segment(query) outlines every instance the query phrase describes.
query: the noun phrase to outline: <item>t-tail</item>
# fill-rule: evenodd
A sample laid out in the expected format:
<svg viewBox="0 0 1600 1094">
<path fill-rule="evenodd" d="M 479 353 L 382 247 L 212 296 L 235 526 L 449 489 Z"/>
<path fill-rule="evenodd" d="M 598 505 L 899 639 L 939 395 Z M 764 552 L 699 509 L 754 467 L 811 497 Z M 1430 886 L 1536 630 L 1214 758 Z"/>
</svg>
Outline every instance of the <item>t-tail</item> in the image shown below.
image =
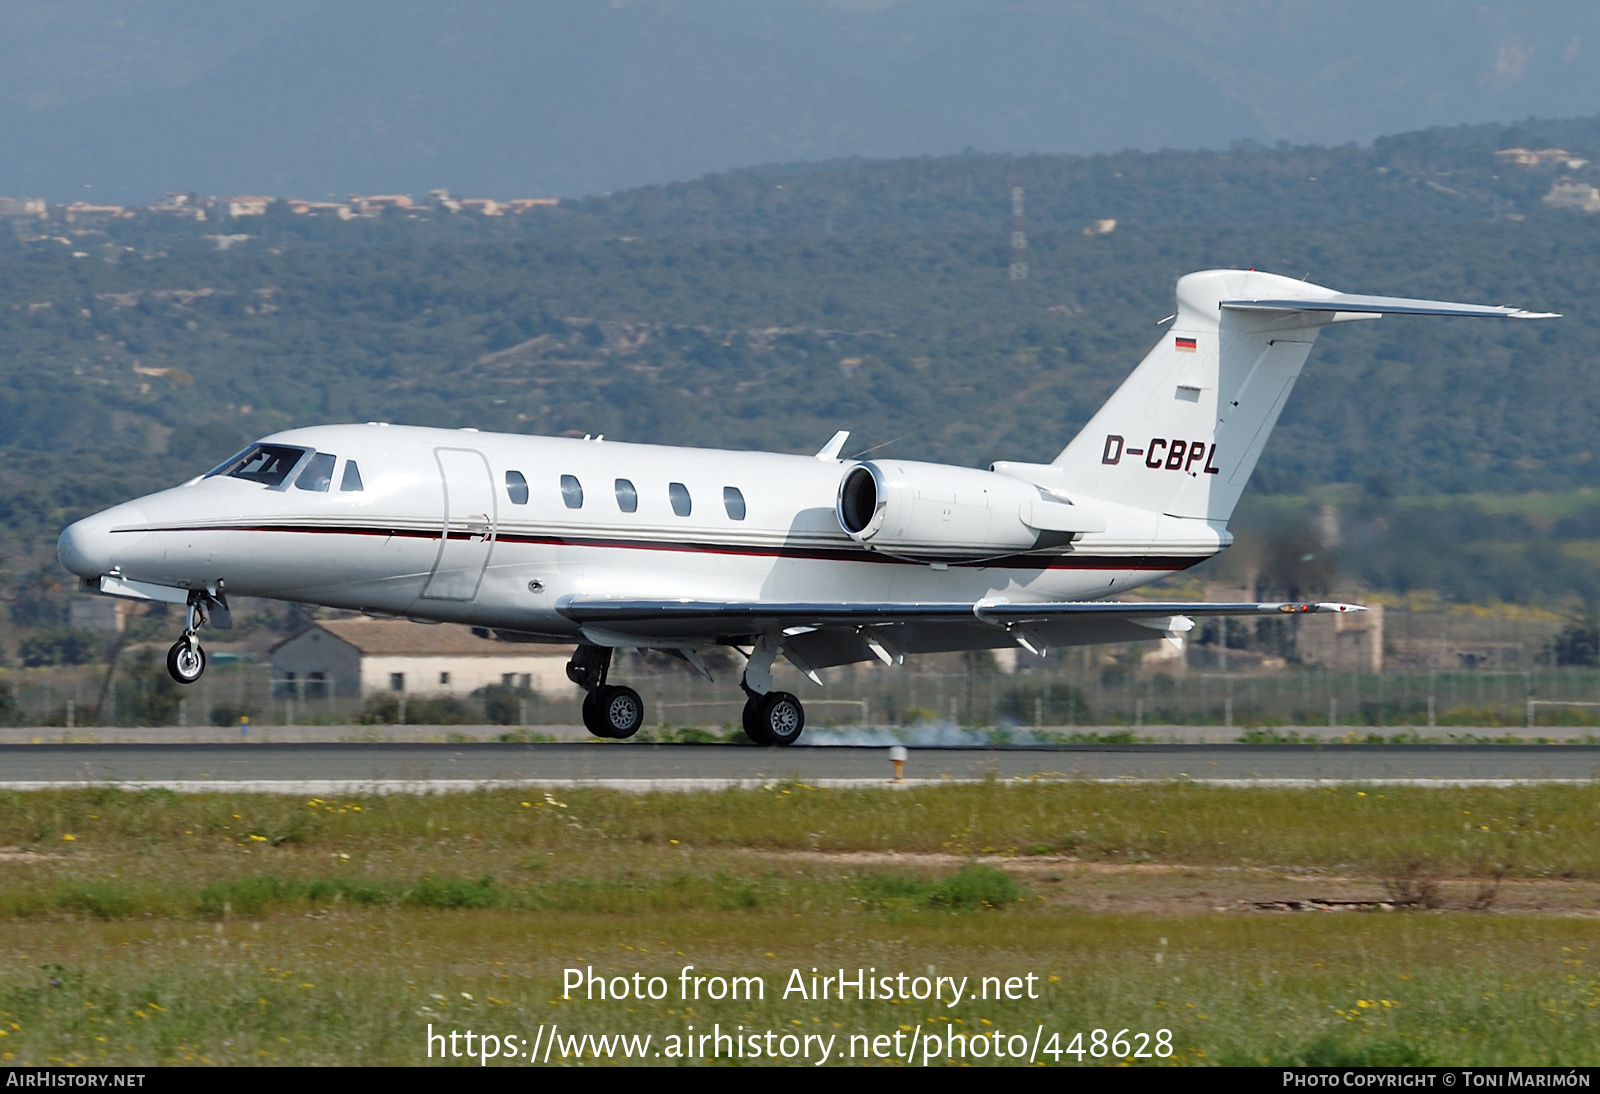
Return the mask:
<svg viewBox="0 0 1600 1094">
<path fill-rule="evenodd" d="M 1343 294 L 1321 286 L 1257 271 L 1213 270 L 1187 274 L 1176 283 L 1177 313 L 1169 331 L 1053 463 L 1076 495 L 1177 517 L 1203 519 L 1221 528 L 1232 514 L 1320 330 L 1331 323 L 1379 318 L 1385 314 L 1533 319 L 1557 317 L 1513 308 Z"/>
</svg>

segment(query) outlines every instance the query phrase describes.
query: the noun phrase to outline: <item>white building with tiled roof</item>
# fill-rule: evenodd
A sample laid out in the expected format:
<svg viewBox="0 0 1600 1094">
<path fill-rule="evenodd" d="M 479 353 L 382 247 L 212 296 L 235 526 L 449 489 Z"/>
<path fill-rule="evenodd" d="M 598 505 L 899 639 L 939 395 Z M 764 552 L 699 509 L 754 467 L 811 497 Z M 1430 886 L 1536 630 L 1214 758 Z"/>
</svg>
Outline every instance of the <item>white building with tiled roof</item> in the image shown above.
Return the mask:
<svg viewBox="0 0 1600 1094">
<path fill-rule="evenodd" d="M 448 624 L 428 625 L 401 620 L 350 619 L 321 621 L 272 648 L 271 654 L 272 677 L 277 685 L 312 694 L 325 694 L 330 683 L 340 697 L 391 692 L 420 696 L 466 696 L 483 687 L 494 685 L 529 687 L 548 698 L 576 697 L 580 691 L 566 676 L 565 667 L 573 652 L 570 646 L 514 643 L 476 637 L 468 627 Z"/>
</svg>

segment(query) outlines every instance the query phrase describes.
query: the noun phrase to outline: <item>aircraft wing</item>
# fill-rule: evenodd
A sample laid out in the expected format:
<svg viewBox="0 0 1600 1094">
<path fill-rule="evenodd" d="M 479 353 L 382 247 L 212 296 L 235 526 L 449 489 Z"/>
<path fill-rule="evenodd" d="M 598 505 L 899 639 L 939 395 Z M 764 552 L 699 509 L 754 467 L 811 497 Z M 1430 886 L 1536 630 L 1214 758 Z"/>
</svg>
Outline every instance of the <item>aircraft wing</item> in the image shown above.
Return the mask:
<svg viewBox="0 0 1600 1094">
<path fill-rule="evenodd" d="M 798 627 L 859 626 L 986 622 L 1000 626 L 1077 619 L 1152 619 L 1179 616 L 1226 616 L 1356 612 L 1366 608 L 1342 603 L 1286 602 L 1246 603 L 1149 602 L 1012 602 L 1001 598 L 971 602 L 875 603 L 845 602 L 726 602 L 680 599 L 578 597 L 557 608 L 563 616 L 579 624 L 624 632 L 720 635 L 754 633 Z"/>
<path fill-rule="evenodd" d="M 1012 602 L 998 597 L 972 602 L 881 603 L 840 602 L 766 602 L 580 597 L 567 600 L 557 610 L 581 627 L 588 641 L 610 646 L 683 647 L 782 632 L 784 653 L 803 670 L 872 659 L 900 661 L 904 654 L 990 648 L 1018 645 L 1040 654 L 1052 646 L 1174 638 L 1192 629 L 1195 616 L 1279 616 L 1366 611 L 1361 605 L 1309 602 L 1222 603 L 1172 602 Z"/>
</svg>

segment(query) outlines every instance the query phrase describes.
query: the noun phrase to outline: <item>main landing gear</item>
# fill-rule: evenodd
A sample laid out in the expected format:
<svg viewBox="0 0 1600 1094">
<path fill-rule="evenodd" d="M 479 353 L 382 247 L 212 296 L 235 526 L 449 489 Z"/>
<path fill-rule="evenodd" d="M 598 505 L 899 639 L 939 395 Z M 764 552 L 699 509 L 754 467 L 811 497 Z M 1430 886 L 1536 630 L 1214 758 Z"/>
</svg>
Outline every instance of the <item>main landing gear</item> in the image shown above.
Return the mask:
<svg viewBox="0 0 1600 1094">
<path fill-rule="evenodd" d="M 224 630 L 231 626 L 231 616 L 225 600 L 219 590 L 215 598 L 206 592 L 196 590 L 190 592 L 183 635 L 167 652 L 166 664 L 169 674 L 176 682 L 186 685 L 196 682 L 204 672 L 207 662 L 206 655 L 197 638 L 197 629 L 211 621 Z"/>
<path fill-rule="evenodd" d="M 635 735 L 644 722 L 644 705 L 638 693 L 631 688 L 606 683 L 614 652 L 610 648 L 584 644 L 578 646 L 566 667 L 568 677 L 587 693 L 581 708 L 585 726 L 594 736 L 610 739 L 626 739 Z M 796 743 L 806 725 L 803 704 L 791 693 L 773 690 L 770 669 L 780 647 L 764 637 L 757 641 L 740 684 L 747 696 L 742 719 L 744 731 L 751 741 L 764 746 L 787 746 Z"/>
<path fill-rule="evenodd" d="M 636 734 L 644 721 L 644 705 L 638 693 L 629 687 L 606 684 L 613 651 L 609 648 L 584 644 L 578 647 L 567 667 L 567 676 L 587 692 L 582 705 L 582 714 L 585 727 L 595 736 L 611 739 L 627 739 Z"/>
<path fill-rule="evenodd" d="M 770 669 L 781 647 L 764 636 L 757 640 L 740 683 L 748 698 L 743 710 L 743 728 L 748 738 L 756 744 L 767 746 L 787 746 L 795 743 L 805 727 L 804 705 L 791 693 L 773 690 Z"/>
<path fill-rule="evenodd" d="M 743 710 L 743 727 L 746 734 L 754 743 L 769 746 L 788 746 L 796 741 L 804 730 L 805 718 L 803 706 L 792 693 L 777 691 L 763 694 L 748 691 L 748 698 Z"/>
</svg>

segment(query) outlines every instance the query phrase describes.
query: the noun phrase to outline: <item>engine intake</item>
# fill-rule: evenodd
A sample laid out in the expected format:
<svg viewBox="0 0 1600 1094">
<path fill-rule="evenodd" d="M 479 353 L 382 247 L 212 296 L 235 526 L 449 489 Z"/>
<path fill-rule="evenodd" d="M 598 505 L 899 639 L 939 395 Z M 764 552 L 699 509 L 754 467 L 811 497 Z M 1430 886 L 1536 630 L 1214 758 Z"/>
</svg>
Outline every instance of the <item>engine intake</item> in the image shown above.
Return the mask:
<svg viewBox="0 0 1600 1094">
<path fill-rule="evenodd" d="M 840 484 L 837 512 L 841 527 L 854 538 L 868 537 L 875 531 L 874 522 L 881 523 L 884 493 L 880 486 L 876 468 L 868 464 L 860 464 L 848 471 Z"/>
</svg>

